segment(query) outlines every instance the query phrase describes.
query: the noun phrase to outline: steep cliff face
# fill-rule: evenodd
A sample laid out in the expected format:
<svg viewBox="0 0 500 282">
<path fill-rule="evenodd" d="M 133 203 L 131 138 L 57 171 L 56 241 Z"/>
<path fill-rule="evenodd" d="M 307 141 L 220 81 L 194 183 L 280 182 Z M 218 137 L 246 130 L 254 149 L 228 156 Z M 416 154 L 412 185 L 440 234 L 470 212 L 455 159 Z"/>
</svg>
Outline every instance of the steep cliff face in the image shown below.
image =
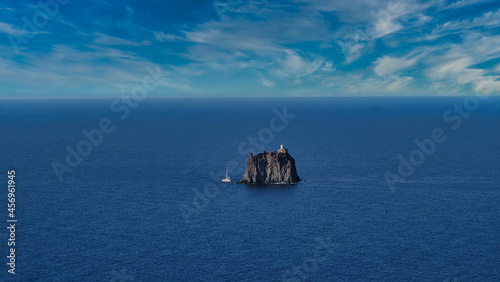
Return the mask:
<svg viewBox="0 0 500 282">
<path fill-rule="evenodd" d="M 254 156 L 251 152 L 247 164 L 247 168 L 242 180 L 237 183 L 250 184 L 274 184 L 295 183 L 301 181 L 300 177 L 297 174 L 295 164 L 295 160 L 290 156 L 286 150 L 281 149 L 280 151 L 268 152 L 260 153 Z"/>
</svg>

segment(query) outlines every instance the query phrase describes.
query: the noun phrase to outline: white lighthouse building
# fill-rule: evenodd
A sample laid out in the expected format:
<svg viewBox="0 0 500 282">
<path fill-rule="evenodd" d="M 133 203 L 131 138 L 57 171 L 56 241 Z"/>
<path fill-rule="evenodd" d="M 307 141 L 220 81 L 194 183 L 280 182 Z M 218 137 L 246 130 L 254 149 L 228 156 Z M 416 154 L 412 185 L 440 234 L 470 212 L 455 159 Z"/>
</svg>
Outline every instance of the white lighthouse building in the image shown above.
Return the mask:
<svg viewBox="0 0 500 282">
<path fill-rule="evenodd" d="M 282 146 L 284 145 L 281 145 L 279 151 L 278 149 L 278 153 L 287 153 L 287 149 Z"/>
</svg>

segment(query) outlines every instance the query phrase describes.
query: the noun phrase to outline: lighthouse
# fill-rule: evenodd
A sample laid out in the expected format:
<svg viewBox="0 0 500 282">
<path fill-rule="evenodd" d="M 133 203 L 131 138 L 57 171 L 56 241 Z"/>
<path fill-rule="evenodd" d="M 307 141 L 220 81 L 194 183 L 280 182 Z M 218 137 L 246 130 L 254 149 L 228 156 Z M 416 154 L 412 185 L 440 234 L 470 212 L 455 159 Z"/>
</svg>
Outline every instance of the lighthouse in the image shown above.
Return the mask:
<svg viewBox="0 0 500 282">
<path fill-rule="evenodd" d="M 282 146 L 284 145 L 280 145 L 280 150 L 279 148 L 278 153 L 285 153 L 286 154 L 287 153 L 287 149 Z"/>
</svg>

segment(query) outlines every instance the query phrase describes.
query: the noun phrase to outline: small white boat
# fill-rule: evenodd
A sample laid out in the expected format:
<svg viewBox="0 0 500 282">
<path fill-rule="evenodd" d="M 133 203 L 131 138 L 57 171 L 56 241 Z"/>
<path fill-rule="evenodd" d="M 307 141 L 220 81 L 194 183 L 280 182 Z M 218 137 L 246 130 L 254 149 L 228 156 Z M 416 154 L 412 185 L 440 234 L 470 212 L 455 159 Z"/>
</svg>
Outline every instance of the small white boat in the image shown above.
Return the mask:
<svg viewBox="0 0 500 282">
<path fill-rule="evenodd" d="M 222 182 L 231 183 L 231 180 L 229 176 L 228 175 L 228 169 L 226 169 L 226 178 L 222 179 Z"/>
</svg>

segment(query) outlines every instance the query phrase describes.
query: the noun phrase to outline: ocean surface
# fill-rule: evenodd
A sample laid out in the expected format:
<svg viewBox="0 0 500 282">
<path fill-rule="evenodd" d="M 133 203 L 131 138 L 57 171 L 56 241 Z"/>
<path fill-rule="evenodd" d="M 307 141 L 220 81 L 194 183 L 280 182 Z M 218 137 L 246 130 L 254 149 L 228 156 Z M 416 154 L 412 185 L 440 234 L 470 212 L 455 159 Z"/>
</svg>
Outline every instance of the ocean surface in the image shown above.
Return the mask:
<svg viewBox="0 0 500 282">
<path fill-rule="evenodd" d="M 111 100 L 0 100 L 0 175 L 2 186 L 0 200 L 4 221 L 0 238 L 1 268 L 0 281 L 365 281 L 500 281 L 500 98 L 482 100 L 460 97 L 436 98 L 409 98 L 334 98 L 148 99 L 132 106 Z M 282 143 L 295 159 L 299 176 L 304 180 L 296 185 L 252 186 L 219 183 L 228 167 L 232 180 L 241 180 L 249 153 L 277 150 Z M 7 172 L 16 169 L 16 275 L 7 274 Z M 94 134 L 93 145 L 82 132 L 100 129 L 100 123 L 110 133 Z M 415 138 L 427 145 L 421 149 L 415 144 Z M 73 155 L 79 151 L 84 155 L 80 161 Z"/>
</svg>

